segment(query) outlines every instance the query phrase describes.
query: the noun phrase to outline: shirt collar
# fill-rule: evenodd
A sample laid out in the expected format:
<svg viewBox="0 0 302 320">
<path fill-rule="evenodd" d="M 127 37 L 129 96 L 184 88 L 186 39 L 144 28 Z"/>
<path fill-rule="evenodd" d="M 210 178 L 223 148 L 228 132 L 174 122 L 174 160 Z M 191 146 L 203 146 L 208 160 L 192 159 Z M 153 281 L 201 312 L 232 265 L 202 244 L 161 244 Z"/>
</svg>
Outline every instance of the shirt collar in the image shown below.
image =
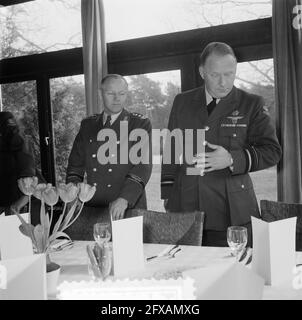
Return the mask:
<svg viewBox="0 0 302 320">
<path fill-rule="evenodd" d="M 206 104 L 207 106 L 213 99 L 209 92 L 208 91 L 206 87 L 205 85 Z M 216 104 L 218 104 L 221 99 L 216 99 Z"/>
<path fill-rule="evenodd" d="M 112 113 L 111 118 L 110 125 L 112 125 L 116 120 L 122 112 L 123 111 L 122 109 L 119 113 L 113 114 Z M 106 112 L 104 110 L 103 117 L 103 124 L 105 124 L 107 117 L 108 116 Z"/>
</svg>

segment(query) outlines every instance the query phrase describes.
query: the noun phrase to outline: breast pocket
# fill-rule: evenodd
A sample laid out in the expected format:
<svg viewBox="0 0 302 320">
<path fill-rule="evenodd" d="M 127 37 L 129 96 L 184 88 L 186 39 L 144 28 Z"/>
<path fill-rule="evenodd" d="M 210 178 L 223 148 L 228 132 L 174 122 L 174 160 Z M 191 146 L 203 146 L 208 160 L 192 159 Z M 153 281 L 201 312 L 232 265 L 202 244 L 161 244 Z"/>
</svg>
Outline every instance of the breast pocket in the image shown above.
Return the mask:
<svg viewBox="0 0 302 320">
<path fill-rule="evenodd" d="M 220 129 L 220 145 L 230 150 L 234 150 L 242 148 L 245 144 L 247 137 L 247 128 L 245 127 L 238 127 L 232 126 L 226 127 L 222 125 Z"/>
</svg>

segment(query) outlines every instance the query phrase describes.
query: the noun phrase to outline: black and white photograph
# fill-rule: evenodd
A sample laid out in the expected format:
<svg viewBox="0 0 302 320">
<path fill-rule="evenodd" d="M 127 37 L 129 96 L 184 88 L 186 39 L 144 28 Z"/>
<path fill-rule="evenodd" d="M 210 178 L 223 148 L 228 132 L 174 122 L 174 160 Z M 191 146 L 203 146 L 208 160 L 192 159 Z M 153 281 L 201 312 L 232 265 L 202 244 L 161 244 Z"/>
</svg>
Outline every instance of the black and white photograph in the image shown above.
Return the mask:
<svg viewBox="0 0 302 320">
<path fill-rule="evenodd" d="M 302 300 L 302 0 L 0 0 L 0 300 L 77 300 L 93 300 L 89 315 L 91 319 L 172 316 L 198 317 L 203 313 L 201 300 Z"/>
</svg>

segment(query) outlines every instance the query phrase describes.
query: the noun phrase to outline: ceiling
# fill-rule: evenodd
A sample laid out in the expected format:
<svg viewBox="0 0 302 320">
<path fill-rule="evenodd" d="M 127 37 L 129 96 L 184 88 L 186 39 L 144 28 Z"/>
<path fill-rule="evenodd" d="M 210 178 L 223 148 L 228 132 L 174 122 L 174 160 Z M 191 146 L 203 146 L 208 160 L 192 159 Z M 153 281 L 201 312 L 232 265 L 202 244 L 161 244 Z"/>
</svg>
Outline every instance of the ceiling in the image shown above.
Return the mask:
<svg viewBox="0 0 302 320">
<path fill-rule="evenodd" d="M 13 5 L 26 2 L 32 1 L 34 0 L 0 0 L 0 6 L 6 6 Z"/>
</svg>

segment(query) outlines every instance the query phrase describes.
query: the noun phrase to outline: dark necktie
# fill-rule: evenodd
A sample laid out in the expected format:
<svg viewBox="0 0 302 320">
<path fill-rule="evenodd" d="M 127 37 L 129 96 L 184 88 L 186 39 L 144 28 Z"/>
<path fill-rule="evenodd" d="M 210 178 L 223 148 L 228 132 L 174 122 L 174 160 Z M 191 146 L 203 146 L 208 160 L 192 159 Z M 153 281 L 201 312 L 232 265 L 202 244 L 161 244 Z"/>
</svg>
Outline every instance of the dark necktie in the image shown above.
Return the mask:
<svg viewBox="0 0 302 320">
<path fill-rule="evenodd" d="M 106 121 L 104 125 L 104 128 L 109 128 L 111 125 L 111 116 L 109 115 L 107 115 Z"/>
<path fill-rule="evenodd" d="M 207 106 L 208 115 L 210 115 L 214 109 L 216 105 L 216 100 L 218 99 L 214 98 L 211 98 L 213 99 Z"/>
</svg>

